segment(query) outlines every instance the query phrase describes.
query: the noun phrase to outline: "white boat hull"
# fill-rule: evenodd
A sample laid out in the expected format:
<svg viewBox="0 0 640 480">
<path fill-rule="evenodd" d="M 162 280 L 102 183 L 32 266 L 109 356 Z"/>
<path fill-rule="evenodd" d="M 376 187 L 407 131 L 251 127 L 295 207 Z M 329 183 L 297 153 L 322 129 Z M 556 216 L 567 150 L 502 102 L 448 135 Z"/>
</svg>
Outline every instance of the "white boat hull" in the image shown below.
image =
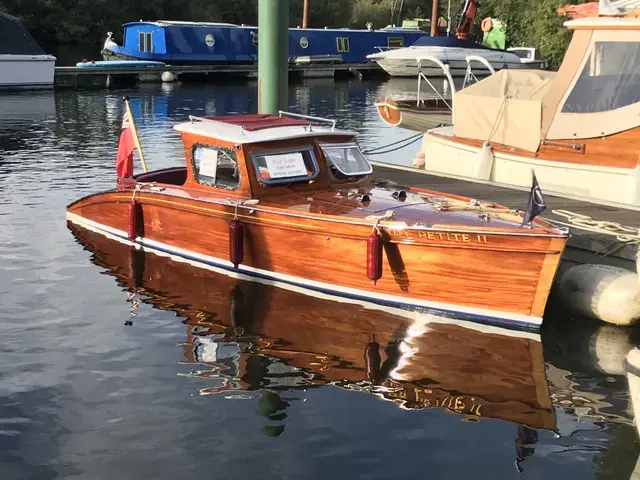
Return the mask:
<svg viewBox="0 0 640 480">
<path fill-rule="evenodd" d="M 433 56 L 449 67 L 450 74 L 454 77 L 461 77 L 465 75 L 467 67 L 466 57 L 471 55 L 481 57 L 487 60 L 496 71 L 506 68 L 512 69 L 523 68 L 532 68 L 533 64 L 523 63 L 515 53 L 489 50 L 485 49 L 475 49 L 451 47 L 410 47 L 406 49 L 393 50 L 369 56 L 370 59 L 374 60 L 390 75 L 394 77 L 416 77 L 419 73 L 417 58 L 423 56 Z M 428 77 L 445 77 L 444 71 L 437 65 L 424 62 L 420 71 Z M 475 75 L 490 75 L 489 70 L 478 61 L 472 65 Z"/>
<path fill-rule="evenodd" d="M 56 57 L 49 55 L 22 55 L 4 54 L 0 56 L 0 89 L 20 89 L 43 88 L 53 88 L 54 76 Z"/>
<path fill-rule="evenodd" d="M 640 166 L 635 169 L 618 168 L 553 161 L 537 158 L 527 158 L 500 152 L 493 152 L 493 160 L 488 177 L 484 174 L 481 165 L 480 147 L 469 146 L 452 141 L 452 126 L 432 129 L 424 135 L 421 151 L 425 156 L 425 171 L 529 188 L 531 187 L 533 169 L 542 190 L 546 193 L 596 202 L 612 203 L 625 207 L 640 207 Z M 444 136 L 437 136 L 432 133 L 438 133 Z"/>
</svg>

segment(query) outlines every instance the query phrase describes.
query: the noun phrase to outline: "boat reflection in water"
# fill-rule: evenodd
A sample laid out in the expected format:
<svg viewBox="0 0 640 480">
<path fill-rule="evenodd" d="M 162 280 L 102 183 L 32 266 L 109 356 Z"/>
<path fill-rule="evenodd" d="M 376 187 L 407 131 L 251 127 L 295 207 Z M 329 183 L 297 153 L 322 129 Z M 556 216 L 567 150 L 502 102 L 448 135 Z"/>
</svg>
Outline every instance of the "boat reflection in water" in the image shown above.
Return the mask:
<svg viewBox="0 0 640 480">
<path fill-rule="evenodd" d="M 278 392 L 329 385 L 368 392 L 406 409 L 438 407 L 457 413 L 471 421 L 482 417 L 499 418 L 528 427 L 555 430 L 556 419 L 546 382 L 539 334 L 516 332 L 397 309 L 371 308 L 356 303 L 338 302 L 333 297 L 307 294 L 258 282 L 235 278 L 133 248 L 90 231 L 68 224 L 78 241 L 92 253 L 92 261 L 113 275 L 134 301 L 173 311 L 185 319 L 186 335 L 183 364 L 193 365 L 189 376 L 202 377 L 208 383 L 199 390 L 201 394 L 241 395 L 247 391 L 262 390 L 261 405 L 269 415 L 277 415 L 287 401 L 277 396 Z"/>
</svg>

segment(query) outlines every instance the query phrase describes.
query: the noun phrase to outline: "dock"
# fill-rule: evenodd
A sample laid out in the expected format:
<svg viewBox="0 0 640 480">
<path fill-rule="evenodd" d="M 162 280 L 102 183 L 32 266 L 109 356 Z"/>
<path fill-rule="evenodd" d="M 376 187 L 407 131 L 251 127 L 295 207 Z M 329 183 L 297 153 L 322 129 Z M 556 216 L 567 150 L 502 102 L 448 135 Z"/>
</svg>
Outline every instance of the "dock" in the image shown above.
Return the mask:
<svg viewBox="0 0 640 480">
<path fill-rule="evenodd" d="M 524 210 L 529 194 L 529 189 L 515 186 L 497 185 L 487 181 L 432 173 L 417 168 L 393 165 L 381 162 L 372 162 L 374 166 L 374 175 L 378 178 L 388 179 L 402 185 L 414 185 L 420 187 L 497 203 L 511 208 Z M 639 246 L 618 241 L 616 236 L 582 230 L 574 226 L 569 226 L 571 237 L 568 241 L 563 257 L 564 269 L 579 263 L 600 263 L 635 270 L 636 254 Z M 570 211 L 580 215 L 586 215 L 597 221 L 613 222 L 636 229 L 636 235 L 640 230 L 640 208 L 621 208 L 615 205 L 585 201 L 581 199 L 554 196 L 543 192 L 547 209 L 538 217 L 549 221 L 561 227 L 569 220 L 564 216 L 556 214 L 554 210 Z"/>
<path fill-rule="evenodd" d="M 216 65 L 212 64 L 194 65 L 123 66 L 100 66 L 88 67 L 66 66 L 55 66 L 54 83 L 55 88 L 85 88 L 90 87 L 103 88 L 127 86 L 143 83 L 157 83 L 166 82 L 169 77 L 173 81 L 181 81 L 218 82 L 230 79 L 258 79 L 258 63 L 237 65 Z M 368 77 L 385 75 L 384 71 L 374 62 L 366 63 L 289 63 L 289 79 L 304 78 L 340 78 L 352 76 L 361 77 Z"/>
</svg>

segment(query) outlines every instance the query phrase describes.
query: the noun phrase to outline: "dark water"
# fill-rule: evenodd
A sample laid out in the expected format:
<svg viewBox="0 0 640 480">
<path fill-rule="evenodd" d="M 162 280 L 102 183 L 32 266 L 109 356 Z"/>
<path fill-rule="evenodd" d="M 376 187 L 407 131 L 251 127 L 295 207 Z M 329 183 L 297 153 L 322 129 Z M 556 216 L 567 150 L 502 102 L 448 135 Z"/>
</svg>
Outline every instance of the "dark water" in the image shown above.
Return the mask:
<svg viewBox="0 0 640 480">
<path fill-rule="evenodd" d="M 516 335 L 499 330 L 475 330 L 460 322 L 384 311 L 231 278 L 151 254 L 133 254 L 127 247 L 82 230 L 70 231 L 65 220 L 65 205 L 82 196 L 113 185 L 115 152 L 123 110 L 121 95 L 129 94 L 148 164 L 152 168 L 183 163 L 180 141 L 172 126 L 189 115 L 249 112 L 256 109 L 256 85 L 148 87 L 128 92 L 111 91 L 27 93 L 0 96 L 0 479 L 281 478 L 631 478 L 639 452 L 622 360 L 636 340 L 628 330 L 569 319 L 559 306 L 550 308 L 542 335 Z M 365 150 L 412 135 L 382 126 L 372 106 L 376 99 L 397 88 L 413 88 L 412 84 L 320 81 L 291 86 L 290 104 L 295 111 L 338 118 L 340 126 L 359 130 Z M 377 159 L 409 165 L 417 145 Z"/>
</svg>

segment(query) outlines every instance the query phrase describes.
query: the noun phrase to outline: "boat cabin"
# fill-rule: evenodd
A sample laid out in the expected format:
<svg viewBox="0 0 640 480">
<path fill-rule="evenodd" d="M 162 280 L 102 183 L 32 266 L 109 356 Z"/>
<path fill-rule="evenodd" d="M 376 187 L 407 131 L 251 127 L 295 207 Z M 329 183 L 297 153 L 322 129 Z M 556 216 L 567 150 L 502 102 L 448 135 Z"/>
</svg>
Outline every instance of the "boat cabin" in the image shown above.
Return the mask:
<svg viewBox="0 0 640 480">
<path fill-rule="evenodd" d="M 335 121 L 281 112 L 279 116 L 255 114 L 206 117 L 190 117 L 190 121 L 174 126 L 183 138 L 186 166 L 166 169 L 135 175 L 134 179 L 139 182 L 153 182 L 180 185 L 185 188 L 242 199 L 252 199 L 288 193 L 328 189 L 337 185 L 357 184 L 369 181 L 373 169 L 362 153 L 356 141 L 357 132 L 335 129 Z"/>
<path fill-rule="evenodd" d="M 454 94 L 453 133 L 456 138 L 489 141 L 496 145 L 534 154 L 542 149 L 556 149 L 576 155 L 600 154 L 602 139 L 608 139 L 607 149 L 616 148 L 616 154 L 607 161 L 610 166 L 634 168 L 638 161 L 638 142 L 640 138 L 640 49 L 640 18 L 623 14 L 616 16 L 603 16 L 579 18 L 565 22 L 565 26 L 574 33 L 564 59 L 557 73 L 534 70 L 503 70 Z M 635 141 L 633 148 L 626 147 Z"/>
</svg>

